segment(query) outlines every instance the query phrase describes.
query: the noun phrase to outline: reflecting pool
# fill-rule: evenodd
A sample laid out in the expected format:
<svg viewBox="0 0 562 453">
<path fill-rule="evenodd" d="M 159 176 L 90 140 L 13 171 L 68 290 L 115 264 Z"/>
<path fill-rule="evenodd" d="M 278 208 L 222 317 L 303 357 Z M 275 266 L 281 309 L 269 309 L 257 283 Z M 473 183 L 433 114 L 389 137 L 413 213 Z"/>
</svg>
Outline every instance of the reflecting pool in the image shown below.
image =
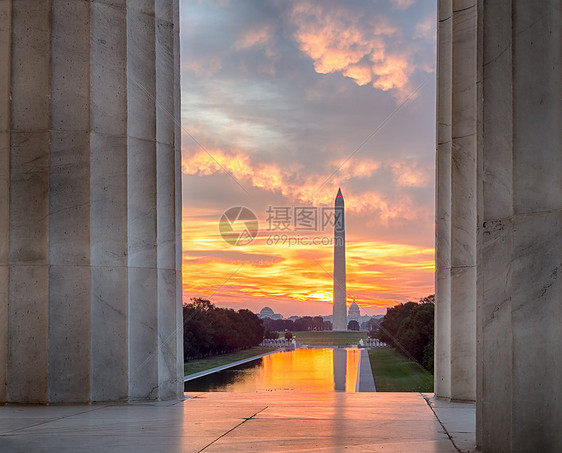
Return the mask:
<svg viewBox="0 0 562 453">
<path fill-rule="evenodd" d="M 333 391 L 348 392 L 355 392 L 360 353 L 360 349 L 352 348 L 320 348 L 316 349 L 299 349 L 275 353 L 248 363 L 186 382 L 184 388 L 186 392 L 211 391 L 244 392 L 290 391 L 299 392 L 329 392 Z"/>
</svg>

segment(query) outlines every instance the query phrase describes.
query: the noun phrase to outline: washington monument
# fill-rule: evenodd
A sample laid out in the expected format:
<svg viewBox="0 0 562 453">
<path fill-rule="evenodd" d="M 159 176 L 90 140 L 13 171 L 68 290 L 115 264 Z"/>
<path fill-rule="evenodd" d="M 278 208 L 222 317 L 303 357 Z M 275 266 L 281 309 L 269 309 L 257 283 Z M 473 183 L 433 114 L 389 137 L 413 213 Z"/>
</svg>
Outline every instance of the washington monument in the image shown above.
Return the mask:
<svg viewBox="0 0 562 453">
<path fill-rule="evenodd" d="M 343 331 L 347 330 L 346 284 L 346 268 L 345 245 L 345 213 L 344 198 L 339 188 L 335 201 L 334 234 L 334 257 L 333 280 L 333 331 Z"/>
</svg>

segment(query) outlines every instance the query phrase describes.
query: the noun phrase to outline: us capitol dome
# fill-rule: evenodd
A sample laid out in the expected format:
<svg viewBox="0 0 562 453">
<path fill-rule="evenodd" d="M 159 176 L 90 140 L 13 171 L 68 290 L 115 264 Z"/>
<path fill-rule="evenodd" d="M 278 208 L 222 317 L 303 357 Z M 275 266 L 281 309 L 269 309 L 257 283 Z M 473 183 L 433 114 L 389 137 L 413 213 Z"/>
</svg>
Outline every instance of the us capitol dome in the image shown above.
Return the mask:
<svg viewBox="0 0 562 453">
<path fill-rule="evenodd" d="M 270 307 L 263 307 L 260 312 L 260 313 L 256 315 L 261 319 L 267 318 L 274 319 L 281 319 L 284 317 L 280 314 L 276 314 Z"/>
</svg>

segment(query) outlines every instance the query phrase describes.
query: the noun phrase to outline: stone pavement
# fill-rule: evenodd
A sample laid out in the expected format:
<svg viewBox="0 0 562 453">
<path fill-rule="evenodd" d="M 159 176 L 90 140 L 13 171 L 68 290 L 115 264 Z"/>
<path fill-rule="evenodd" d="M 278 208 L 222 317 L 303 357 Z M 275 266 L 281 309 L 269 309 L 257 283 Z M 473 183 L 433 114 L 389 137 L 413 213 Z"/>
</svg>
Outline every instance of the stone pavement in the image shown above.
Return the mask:
<svg viewBox="0 0 562 453">
<path fill-rule="evenodd" d="M 262 393 L 209 393 L 187 394 L 185 401 L 171 403 L 103 404 L 64 406 L 0 406 L 0 449 L 1 453 L 22 452 L 102 452 L 106 453 L 201 452 L 351 452 L 422 453 L 470 451 L 474 444 L 474 405 L 431 401 L 432 409 L 421 394 L 413 393 L 323 393 L 266 392 Z M 440 423 L 450 427 L 451 439 Z M 439 422 L 433 411 L 441 418 Z"/>
<path fill-rule="evenodd" d="M 356 392 L 375 392 L 376 388 L 371 366 L 369 357 L 367 349 L 360 349 L 360 356 L 356 388 Z"/>
</svg>

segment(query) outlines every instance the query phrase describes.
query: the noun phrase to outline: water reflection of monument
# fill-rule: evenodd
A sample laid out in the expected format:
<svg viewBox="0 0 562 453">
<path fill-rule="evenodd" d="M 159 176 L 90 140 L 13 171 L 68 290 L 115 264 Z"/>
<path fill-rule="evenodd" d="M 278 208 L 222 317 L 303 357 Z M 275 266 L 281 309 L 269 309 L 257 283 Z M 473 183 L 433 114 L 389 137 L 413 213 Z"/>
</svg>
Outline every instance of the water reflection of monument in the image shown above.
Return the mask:
<svg viewBox="0 0 562 453">
<path fill-rule="evenodd" d="M 334 385 L 334 390 L 346 392 L 346 382 L 347 360 L 347 349 L 333 348 L 333 363 Z"/>
</svg>

